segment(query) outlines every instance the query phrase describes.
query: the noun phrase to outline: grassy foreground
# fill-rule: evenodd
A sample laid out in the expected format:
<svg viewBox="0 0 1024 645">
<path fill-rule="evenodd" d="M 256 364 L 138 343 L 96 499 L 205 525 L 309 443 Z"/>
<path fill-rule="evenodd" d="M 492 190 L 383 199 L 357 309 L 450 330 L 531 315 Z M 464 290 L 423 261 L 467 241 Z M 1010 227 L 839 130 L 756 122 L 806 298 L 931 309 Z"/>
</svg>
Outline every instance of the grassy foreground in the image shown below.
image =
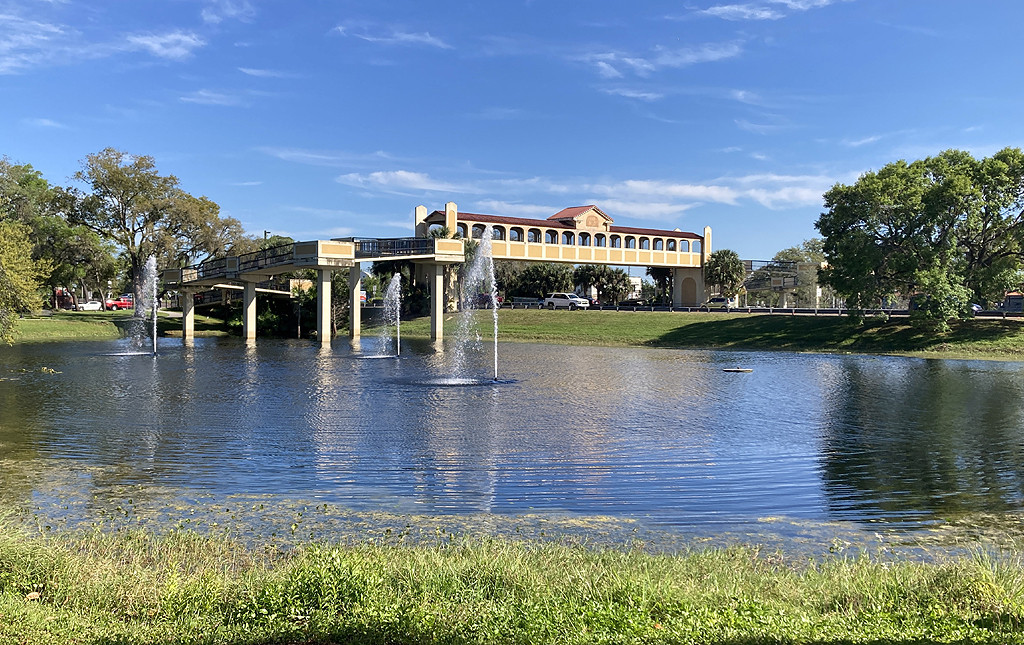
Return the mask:
<svg viewBox="0 0 1024 645">
<path fill-rule="evenodd" d="M 857 323 L 846 317 L 769 315 L 758 314 L 607 311 L 552 311 L 533 309 L 501 309 L 499 313 L 499 334 L 502 340 L 610 346 L 642 346 L 688 348 L 712 348 L 926 355 L 1024 360 L 1024 319 L 975 319 L 953 322 L 950 332 L 939 333 L 910 325 L 908 319 L 873 320 Z M 402 324 L 403 336 L 429 337 L 429 318 L 421 318 Z M 492 328 L 490 311 L 476 312 L 480 334 L 489 336 Z M 446 316 L 446 333 L 454 333 L 454 313 Z"/>
<path fill-rule="evenodd" d="M 290 551 L 254 550 L 226 538 L 179 531 L 160 536 L 140 531 L 62 533 L 41 540 L 4 527 L 0 535 L 0 643 L 454 643 L 702 643 L 724 645 L 783 644 L 1024 643 L 1024 570 L 1020 559 L 983 554 L 933 564 L 863 558 L 790 561 L 778 553 L 763 553 L 754 548 L 711 549 L 680 555 L 652 555 L 639 550 L 598 550 L 565 544 L 444 538 L 431 545 L 404 545 L 394 540 L 340 547 L 312 543 Z"/>
</svg>

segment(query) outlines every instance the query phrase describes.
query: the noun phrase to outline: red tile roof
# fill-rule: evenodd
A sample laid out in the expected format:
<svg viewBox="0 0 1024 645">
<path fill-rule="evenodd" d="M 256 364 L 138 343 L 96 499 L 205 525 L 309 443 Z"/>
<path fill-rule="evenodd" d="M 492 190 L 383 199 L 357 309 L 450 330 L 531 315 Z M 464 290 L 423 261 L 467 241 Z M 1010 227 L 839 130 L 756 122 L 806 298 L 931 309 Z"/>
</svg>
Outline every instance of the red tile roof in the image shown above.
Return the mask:
<svg viewBox="0 0 1024 645">
<path fill-rule="evenodd" d="M 516 226 L 543 228 L 576 229 L 574 226 L 565 222 L 586 211 L 596 207 L 591 205 L 567 208 L 546 219 L 522 218 L 459 212 L 457 218 L 461 221 L 467 220 L 475 222 Z M 611 233 L 634 235 L 654 236 L 687 239 L 702 239 L 702 236 L 694 233 L 671 230 L 654 229 L 614 226 L 609 227 Z M 444 221 L 445 211 L 435 210 L 426 220 L 435 223 Z"/>
<path fill-rule="evenodd" d="M 594 205 L 586 205 L 584 206 L 572 207 L 566 208 L 546 219 L 550 220 L 556 220 L 573 219 L 577 216 L 597 207 Z"/>
</svg>

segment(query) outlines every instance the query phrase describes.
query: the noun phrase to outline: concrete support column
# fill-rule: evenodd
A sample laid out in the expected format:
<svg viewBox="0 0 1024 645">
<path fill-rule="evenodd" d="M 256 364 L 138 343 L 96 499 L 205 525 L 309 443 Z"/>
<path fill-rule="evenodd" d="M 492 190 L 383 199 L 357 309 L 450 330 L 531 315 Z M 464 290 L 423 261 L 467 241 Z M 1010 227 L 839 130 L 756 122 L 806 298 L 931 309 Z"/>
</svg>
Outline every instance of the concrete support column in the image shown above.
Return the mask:
<svg viewBox="0 0 1024 645">
<path fill-rule="evenodd" d="M 444 265 L 440 264 L 429 264 L 428 267 L 430 290 L 431 332 L 431 337 L 434 341 L 443 339 L 444 289 Z"/>
<path fill-rule="evenodd" d="M 182 335 L 183 339 L 189 339 L 194 338 L 195 312 L 194 301 L 195 295 L 192 290 L 185 289 L 180 291 L 182 308 Z"/>
<path fill-rule="evenodd" d="M 679 269 L 673 269 L 672 278 L 672 307 L 683 307 L 683 292 L 682 285 L 684 277 L 684 272 Z"/>
<path fill-rule="evenodd" d="M 328 269 L 319 269 L 317 272 L 317 335 L 321 344 L 329 344 L 331 339 L 331 278 L 332 270 Z"/>
<path fill-rule="evenodd" d="M 244 288 L 243 311 L 243 338 L 246 340 L 254 340 L 256 337 L 256 282 L 244 281 Z"/>
<path fill-rule="evenodd" d="M 349 290 L 350 320 L 349 333 L 351 338 L 358 338 L 361 333 L 361 268 L 360 263 L 355 262 L 350 269 L 349 278 Z"/>
</svg>

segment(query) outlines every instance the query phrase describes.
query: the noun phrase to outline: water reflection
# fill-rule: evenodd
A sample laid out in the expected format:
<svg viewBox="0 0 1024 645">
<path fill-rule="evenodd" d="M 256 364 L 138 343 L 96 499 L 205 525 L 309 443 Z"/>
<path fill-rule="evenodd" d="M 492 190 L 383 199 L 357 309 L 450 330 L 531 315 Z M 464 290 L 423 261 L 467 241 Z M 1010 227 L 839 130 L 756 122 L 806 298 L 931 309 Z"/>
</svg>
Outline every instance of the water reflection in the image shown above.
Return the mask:
<svg viewBox="0 0 1024 645">
<path fill-rule="evenodd" d="M 780 517 L 789 522 L 881 522 L 895 528 L 962 514 L 1020 512 L 1024 506 L 1024 414 L 1019 405 L 1024 386 L 1019 364 L 794 354 L 623 349 L 501 344 L 502 372 L 516 383 L 465 388 L 437 386 L 446 361 L 429 342 L 409 342 L 402 361 L 360 361 L 358 345 L 204 339 L 178 344 L 162 341 L 160 358 L 115 355 L 118 343 L 21 346 L 0 349 L 0 479 L 6 504 L 32 503 L 47 495 L 86 499 L 87 509 L 130 491 L 136 504 L 211 495 L 219 499 L 237 495 L 329 502 L 359 512 L 458 514 L 605 516 L 711 534 Z M 723 373 L 737 363 L 754 368 L 752 374 Z M 469 368 L 487 373 L 489 356 Z"/>
<path fill-rule="evenodd" d="M 824 418 L 822 469 L 831 512 L 841 517 L 910 520 L 955 517 L 964 513 L 1019 511 L 1024 505 L 1024 428 L 1021 405 L 1022 381 L 1017 364 L 880 358 L 847 360 L 843 366 L 844 379 L 836 379 L 828 398 L 829 409 Z"/>
</svg>

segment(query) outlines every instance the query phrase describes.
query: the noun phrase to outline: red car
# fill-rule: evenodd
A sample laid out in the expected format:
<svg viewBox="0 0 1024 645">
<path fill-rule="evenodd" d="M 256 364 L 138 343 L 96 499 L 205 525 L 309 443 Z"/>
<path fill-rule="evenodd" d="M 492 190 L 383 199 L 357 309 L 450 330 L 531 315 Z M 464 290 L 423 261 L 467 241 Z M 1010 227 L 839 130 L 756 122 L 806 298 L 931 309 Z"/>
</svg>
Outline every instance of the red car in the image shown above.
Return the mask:
<svg viewBox="0 0 1024 645">
<path fill-rule="evenodd" d="M 117 298 L 107 299 L 104 303 L 106 308 L 110 310 L 129 309 L 133 308 L 133 301 L 132 297 L 122 295 Z"/>
</svg>

